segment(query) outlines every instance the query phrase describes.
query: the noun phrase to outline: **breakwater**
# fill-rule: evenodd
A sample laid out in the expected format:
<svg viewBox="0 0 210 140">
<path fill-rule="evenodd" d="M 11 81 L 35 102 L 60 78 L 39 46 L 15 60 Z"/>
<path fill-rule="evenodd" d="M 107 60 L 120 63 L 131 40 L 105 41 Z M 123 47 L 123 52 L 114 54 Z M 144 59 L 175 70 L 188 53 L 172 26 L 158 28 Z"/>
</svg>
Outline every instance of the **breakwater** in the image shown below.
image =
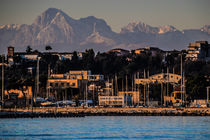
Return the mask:
<svg viewBox="0 0 210 140">
<path fill-rule="evenodd" d="M 83 114 L 79 114 L 67 112 L 63 113 L 61 112 L 53 113 L 45 112 L 47 113 L 41 112 L 9 112 L 5 111 L 7 112 L 3 111 L 5 112 L 0 112 L 0 118 L 54 118 L 69 117 L 85 117 L 85 115 Z"/>
<path fill-rule="evenodd" d="M 0 113 L 0 118 L 26 118 L 47 117 L 75 117 L 94 116 L 210 116 L 210 108 L 98 108 L 100 107 L 94 108 L 87 108 L 75 107 L 63 108 L 50 107 L 46 108 L 41 108 L 25 109 L 3 109 Z"/>
</svg>

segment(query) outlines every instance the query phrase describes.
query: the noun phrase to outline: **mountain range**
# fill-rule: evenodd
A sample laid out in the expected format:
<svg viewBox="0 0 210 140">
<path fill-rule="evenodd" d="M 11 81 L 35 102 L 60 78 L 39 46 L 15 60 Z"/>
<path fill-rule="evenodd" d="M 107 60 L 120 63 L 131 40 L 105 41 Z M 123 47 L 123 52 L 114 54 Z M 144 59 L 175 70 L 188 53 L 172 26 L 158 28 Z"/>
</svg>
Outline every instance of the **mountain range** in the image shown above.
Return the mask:
<svg viewBox="0 0 210 140">
<path fill-rule="evenodd" d="M 113 48 L 121 48 L 130 50 L 139 48 L 147 46 L 158 47 L 164 50 L 169 50 L 178 49 L 176 50 L 186 49 L 188 44 L 195 41 L 200 40 L 205 40 L 210 42 L 210 25 L 206 25 L 199 29 L 195 29 L 179 30 L 174 27 L 169 25 L 157 27 L 153 27 L 142 22 L 132 22 L 127 25 L 121 29 L 120 33 L 114 32 L 106 22 L 102 19 L 97 18 L 93 16 L 85 17 L 87 18 L 74 19 L 69 16 L 61 10 L 54 8 L 49 8 L 35 19 L 33 23 L 30 25 L 23 24 L 19 25 L 15 24 L 3 25 L 0 26 L 0 51 L 4 53 L 8 46 L 14 46 L 16 50 L 21 51 L 25 51 L 26 46 L 30 45 L 34 49 L 42 51 L 44 50 L 46 45 L 50 45 L 54 51 L 64 52 L 65 51 L 83 51 L 86 49 L 92 48 L 96 51 L 104 52 Z"/>
</svg>

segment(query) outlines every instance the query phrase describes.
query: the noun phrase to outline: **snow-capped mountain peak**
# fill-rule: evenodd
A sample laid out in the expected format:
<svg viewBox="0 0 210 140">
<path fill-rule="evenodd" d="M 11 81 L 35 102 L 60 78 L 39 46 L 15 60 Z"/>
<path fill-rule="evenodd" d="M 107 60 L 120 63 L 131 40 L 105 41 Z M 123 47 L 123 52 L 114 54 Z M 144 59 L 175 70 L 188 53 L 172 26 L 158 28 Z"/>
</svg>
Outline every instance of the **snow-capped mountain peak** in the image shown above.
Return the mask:
<svg viewBox="0 0 210 140">
<path fill-rule="evenodd" d="M 54 8 L 50 8 L 48 9 L 36 18 L 34 22 L 33 21 L 33 25 L 37 25 L 41 27 L 45 27 L 50 24 L 55 17 L 60 15 L 61 17 L 61 15 L 67 19 L 70 20 L 72 20 L 72 18 L 71 18 L 66 14 L 62 11 L 58 9 Z"/>
<path fill-rule="evenodd" d="M 157 33 L 162 34 L 163 34 L 167 32 L 174 32 L 178 30 L 174 27 L 170 25 L 166 25 L 164 26 L 160 26 L 159 28 L 159 32 Z"/>
<path fill-rule="evenodd" d="M 153 33 L 154 33 L 158 32 L 158 28 L 154 27 L 153 27 L 142 22 L 132 22 L 130 23 L 126 26 L 121 29 L 121 33 L 136 32 Z"/>
<path fill-rule="evenodd" d="M 154 34 L 163 34 L 167 32 L 174 32 L 178 30 L 174 27 L 170 25 L 168 25 L 157 27 L 153 27 L 149 25 L 142 22 L 132 22 L 130 23 L 126 26 L 121 29 L 121 33 L 136 33 L 140 32 Z"/>
<path fill-rule="evenodd" d="M 205 26 L 201 28 L 202 33 L 203 32 L 208 32 L 206 33 L 210 34 L 210 25 L 205 25 Z"/>
</svg>

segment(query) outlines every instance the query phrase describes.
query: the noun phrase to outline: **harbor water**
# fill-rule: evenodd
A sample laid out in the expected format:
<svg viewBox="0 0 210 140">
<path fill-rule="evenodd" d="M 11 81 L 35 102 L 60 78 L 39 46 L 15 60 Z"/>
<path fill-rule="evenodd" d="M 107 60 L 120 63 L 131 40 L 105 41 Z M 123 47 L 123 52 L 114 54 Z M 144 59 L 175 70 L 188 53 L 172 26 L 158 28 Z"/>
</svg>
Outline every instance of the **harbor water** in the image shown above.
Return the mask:
<svg viewBox="0 0 210 140">
<path fill-rule="evenodd" d="M 202 117 L 194 116 L 196 117 L 182 116 L 88 116 L 90 117 L 70 118 L 37 118 L 29 119 L 31 118 L 9 119 L 0 119 L 0 139 L 64 139 L 197 139 L 201 140 L 210 139 L 210 117 Z"/>
</svg>

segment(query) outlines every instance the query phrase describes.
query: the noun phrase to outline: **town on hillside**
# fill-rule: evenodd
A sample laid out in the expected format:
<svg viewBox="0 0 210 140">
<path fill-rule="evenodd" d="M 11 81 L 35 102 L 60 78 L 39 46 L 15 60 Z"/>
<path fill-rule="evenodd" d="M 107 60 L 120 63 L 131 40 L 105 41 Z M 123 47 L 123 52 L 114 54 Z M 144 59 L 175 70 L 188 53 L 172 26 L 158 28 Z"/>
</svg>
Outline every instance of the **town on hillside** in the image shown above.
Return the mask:
<svg viewBox="0 0 210 140">
<path fill-rule="evenodd" d="M 206 41 L 197 41 L 190 43 L 187 50 L 177 51 L 178 50 L 165 51 L 155 47 L 148 46 L 130 51 L 123 49 L 117 48 L 101 53 L 95 53 L 93 49 L 89 49 L 84 52 L 54 52 L 50 46 L 45 46 L 46 52 L 41 52 L 34 50 L 29 45 L 24 52 L 16 52 L 14 47 L 10 46 L 6 55 L 1 55 L 0 61 L 1 63 L 1 108 L 48 107 L 182 107 L 208 107 L 210 104 L 209 99 L 210 77 L 210 44 Z"/>
</svg>

